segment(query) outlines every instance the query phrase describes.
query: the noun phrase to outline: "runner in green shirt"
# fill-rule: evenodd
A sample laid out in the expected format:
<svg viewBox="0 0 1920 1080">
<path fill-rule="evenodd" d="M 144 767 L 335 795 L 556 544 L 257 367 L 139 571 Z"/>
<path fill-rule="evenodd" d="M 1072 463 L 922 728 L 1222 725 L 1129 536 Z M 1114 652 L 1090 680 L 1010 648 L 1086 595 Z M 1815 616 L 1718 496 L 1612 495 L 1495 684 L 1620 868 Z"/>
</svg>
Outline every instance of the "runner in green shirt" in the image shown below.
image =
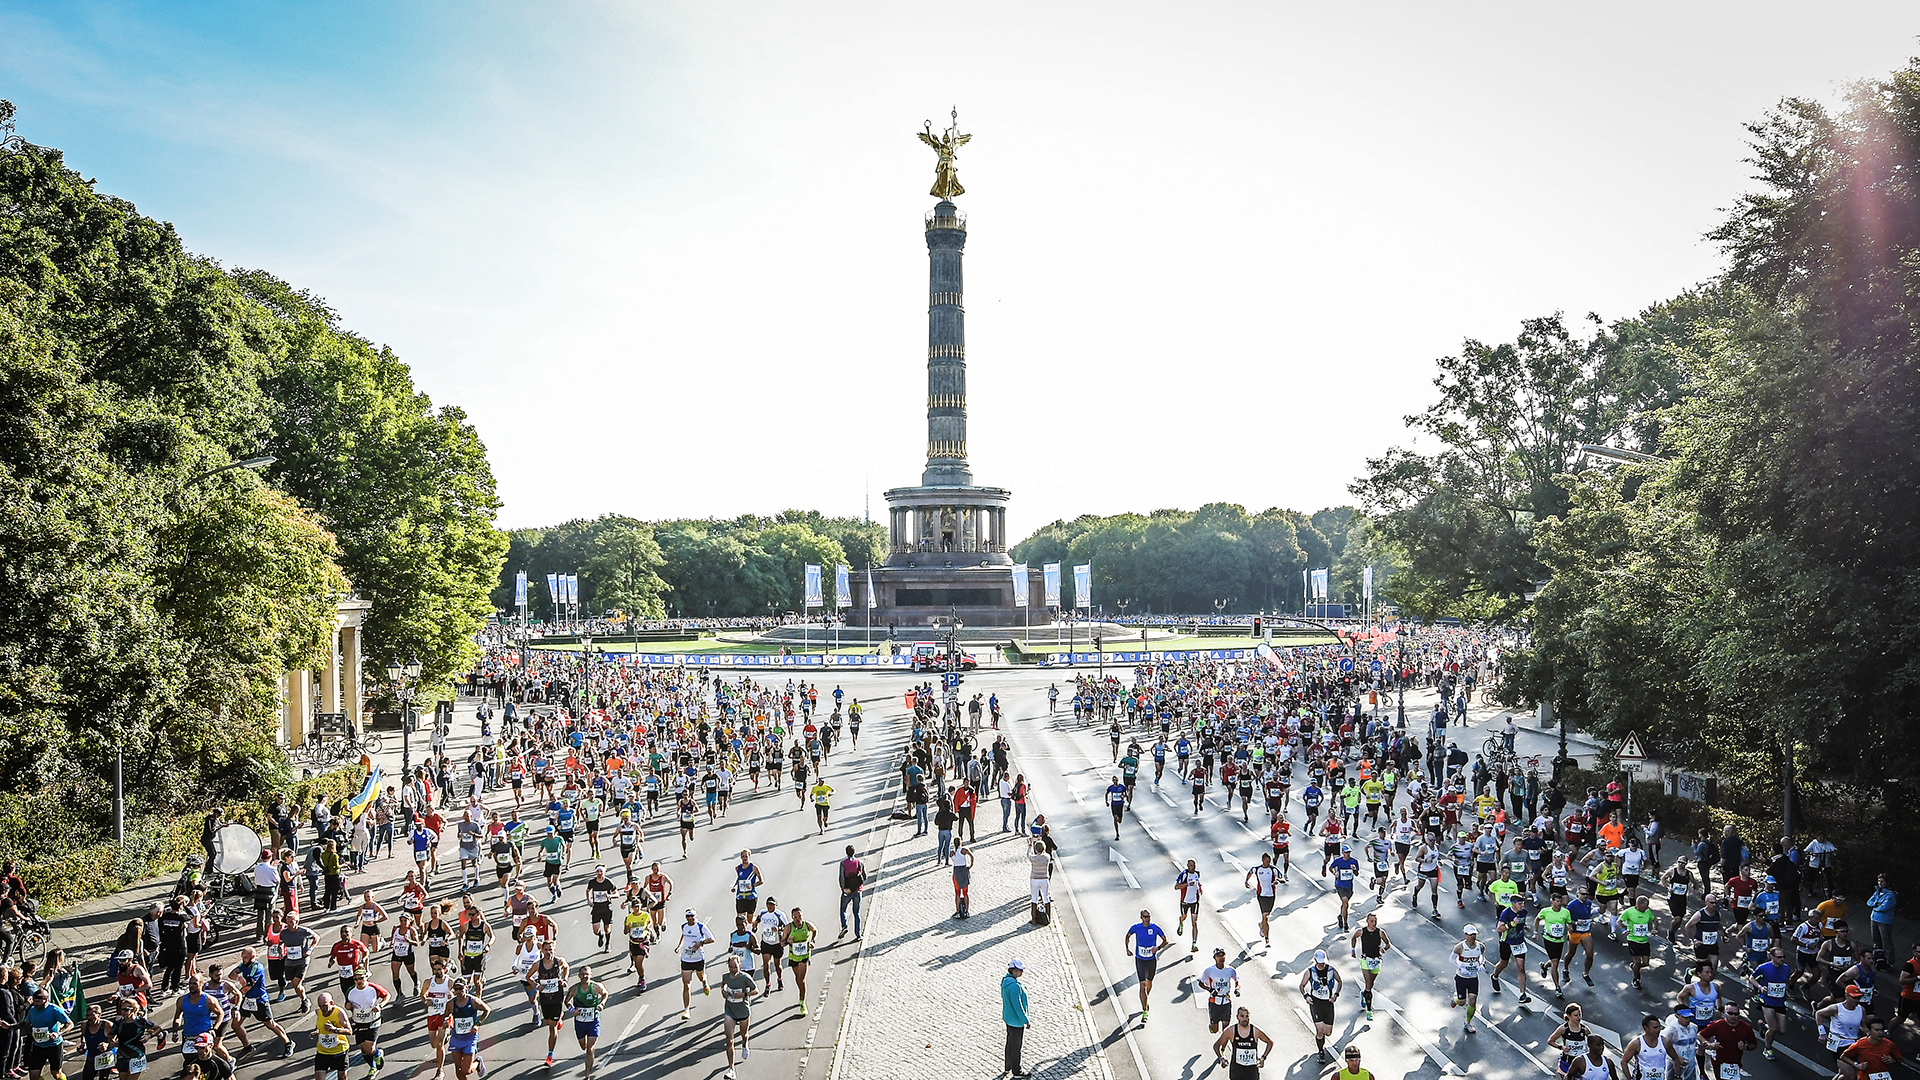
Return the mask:
<svg viewBox="0 0 1920 1080">
<path fill-rule="evenodd" d="M 1536 927 L 1542 938 L 1546 957 L 1542 965 L 1542 978 L 1551 975 L 1556 997 L 1564 999 L 1563 980 L 1570 975 L 1570 956 L 1566 955 L 1573 918 L 1572 912 L 1565 907 L 1566 897 L 1561 893 L 1554 893 L 1550 906 L 1540 911 L 1535 920 Z"/>
<path fill-rule="evenodd" d="M 592 979 L 589 965 L 583 963 L 577 970 L 578 980 L 572 987 L 568 1004 L 573 1015 L 576 1037 L 585 1057 L 585 1076 L 592 1077 L 594 1068 L 594 1047 L 600 1031 L 601 1012 L 608 998 L 608 993 L 603 985 Z"/>
<path fill-rule="evenodd" d="M 1635 898 L 1634 905 L 1623 911 L 1620 918 L 1626 929 L 1627 942 L 1632 964 L 1633 984 L 1636 989 L 1641 989 L 1641 973 L 1649 963 L 1652 937 L 1657 930 L 1658 915 L 1650 910 L 1648 897 L 1642 893 Z"/>
<path fill-rule="evenodd" d="M 1520 883 L 1512 879 L 1510 868 L 1502 864 L 1499 872 L 1500 876 L 1488 884 L 1488 891 L 1498 909 L 1506 909 L 1511 897 L 1519 893 L 1521 889 Z"/>
</svg>

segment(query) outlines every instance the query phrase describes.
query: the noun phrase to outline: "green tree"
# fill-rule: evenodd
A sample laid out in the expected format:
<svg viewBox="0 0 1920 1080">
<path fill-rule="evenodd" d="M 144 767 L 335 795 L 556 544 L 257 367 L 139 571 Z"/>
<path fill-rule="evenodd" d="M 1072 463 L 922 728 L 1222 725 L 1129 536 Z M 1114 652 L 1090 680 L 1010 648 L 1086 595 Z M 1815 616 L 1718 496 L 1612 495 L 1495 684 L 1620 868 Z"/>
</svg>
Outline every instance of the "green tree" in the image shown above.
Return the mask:
<svg viewBox="0 0 1920 1080">
<path fill-rule="evenodd" d="M 594 553 L 585 566 L 582 588 L 587 580 L 592 580 L 594 603 L 597 608 L 617 608 L 637 618 L 659 618 L 666 614 L 660 597 L 667 587 L 658 573 L 666 561 L 651 529 L 642 523 L 622 521 L 599 531 L 594 540 Z"/>
</svg>

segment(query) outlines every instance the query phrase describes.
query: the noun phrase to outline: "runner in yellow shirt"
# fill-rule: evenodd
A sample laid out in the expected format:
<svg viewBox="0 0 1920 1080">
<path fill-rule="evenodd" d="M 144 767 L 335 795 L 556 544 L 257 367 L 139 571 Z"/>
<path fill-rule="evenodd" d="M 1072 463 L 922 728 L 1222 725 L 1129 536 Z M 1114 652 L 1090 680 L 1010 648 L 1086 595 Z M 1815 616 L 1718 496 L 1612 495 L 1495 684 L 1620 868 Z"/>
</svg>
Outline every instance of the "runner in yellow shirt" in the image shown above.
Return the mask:
<svg viewBox="0 0 1920 1080">
<path fill-rule="evenodd" d="M 830 799 L 835 790 L 825 782 L 823 778 L 816 777 L 816 781 L 809 791 L 816 813 L 817 828 L 820 833 L 824 833 L 828 820 Z"/>
<path fill-rule="evenodd" d="M 316 1080 L 322 1080 L 330 1075 L 345 1080 L 352 1030 L 345 1011 L 336 1005 L 330 993 L 322 992 L 316 996 L 316 1045 L 315 1074 Z"/>
</svg>

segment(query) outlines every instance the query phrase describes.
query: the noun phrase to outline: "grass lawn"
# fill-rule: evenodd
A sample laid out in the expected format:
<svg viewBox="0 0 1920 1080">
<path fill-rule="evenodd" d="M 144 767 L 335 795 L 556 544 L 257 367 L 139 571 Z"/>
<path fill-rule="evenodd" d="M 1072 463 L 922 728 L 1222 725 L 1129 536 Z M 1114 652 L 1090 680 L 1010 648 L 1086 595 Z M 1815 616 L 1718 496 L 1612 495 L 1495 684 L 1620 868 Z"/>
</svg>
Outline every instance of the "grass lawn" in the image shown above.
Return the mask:
<svg viewBox="0 0 1920 1080">
<path fill-rule="evenodd" d="M 1190 636 L 1149 640 L 1144 651 L 1137 635 L 1120 639 L 1108 638 L 1103 641 L 1101 651 L 1107 653 L 1148 651 L 1152 652 L 1251 649 L 1260 643 L 1261 639 L 1250 637 Z M 1332 635 L 1275 637 L 1275 647 L 1282 648 L 1331 644 L 1336 640 Z M 1065 637 L 1057 645 L 1050 640 L 1035 639 L 1025 650 L 1031 653 L 1062 653 L 1068 651 Z M 1093 652 L 1091 640 L 1082 632 L 1074 639 L 1072 652 Z"/>
<path fill-rule="evenodd" d="M 631 653 L 725 655 L 767 655 L 779 653 L 779 644 L 732 644 L 708 638 L 695 641 L 659 641 L 655 642 L 594 644 L 595 650 L 613 654 Z M 817 639 L 804 651 L 810 654 L 832 652 L 836 655 L 861 655 L 870 651 L 871 646 L 847 645 L 837 650 L 827 649 L 822 646 L 831 642 L 830 636 L 824 643 Z M 533 648 L 551 651 L 576 652 L 581 648 L 576 644 L 556 644 L 552 645 L 534 645 Z M 790 644 L 794 653 L 803 652 L 798 641 Z"/>
</svg>

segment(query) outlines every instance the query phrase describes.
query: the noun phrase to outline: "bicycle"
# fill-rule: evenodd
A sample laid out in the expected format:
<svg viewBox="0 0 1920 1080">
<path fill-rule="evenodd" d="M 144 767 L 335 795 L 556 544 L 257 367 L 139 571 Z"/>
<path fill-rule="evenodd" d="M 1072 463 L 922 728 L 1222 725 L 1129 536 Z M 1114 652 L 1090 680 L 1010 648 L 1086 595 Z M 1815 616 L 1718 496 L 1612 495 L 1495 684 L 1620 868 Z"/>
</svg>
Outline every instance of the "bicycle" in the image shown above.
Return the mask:
<svg viewBox="0 0 1920 1080">
<path fill-rule="evenodd" d="M 46 921 L 35 916 L 17 916 L 0 922 L 0 932 L 4 932 L 8 945 L 6 952 L 0 955 L 0 961 L 10 962 L 16 959 L 23 964 L 28 960 L 39 961 L 51 946 L 51 927 Z"/>
</svg>

